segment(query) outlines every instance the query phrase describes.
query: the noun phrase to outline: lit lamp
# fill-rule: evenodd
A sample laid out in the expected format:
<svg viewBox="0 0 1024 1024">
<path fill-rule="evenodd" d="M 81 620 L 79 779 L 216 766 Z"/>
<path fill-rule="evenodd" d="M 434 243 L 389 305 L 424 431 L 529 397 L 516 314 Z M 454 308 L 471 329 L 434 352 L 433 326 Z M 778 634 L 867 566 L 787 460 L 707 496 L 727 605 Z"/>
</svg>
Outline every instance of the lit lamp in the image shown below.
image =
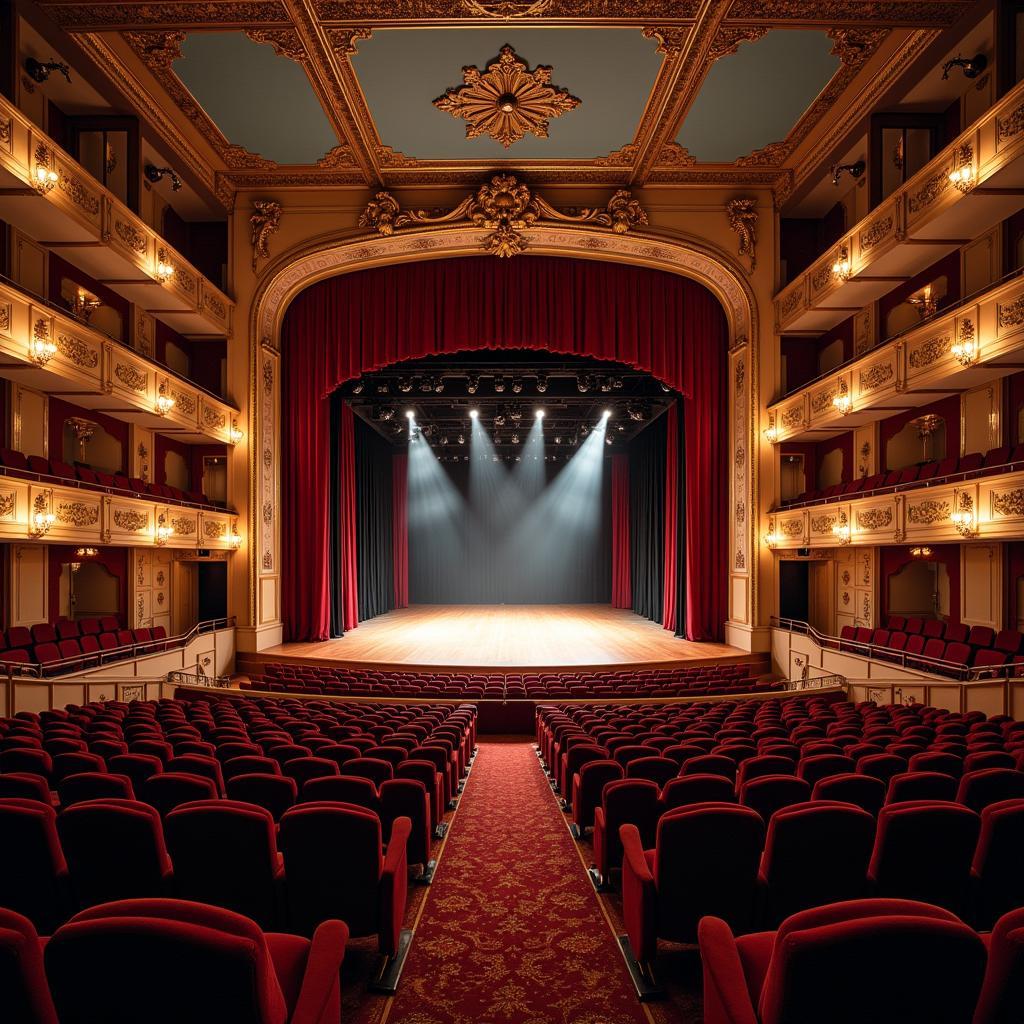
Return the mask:
<svg viewBox="0 0 1024 1024">
<path fill-rule="evenodd" d="M 29 343 L 29 357 L 40 366 L 45 366 L 57 351 L 56 346 L 50 337 L 49 327 L 45 319 L 38 319 L 35 324 L 33 330 L 33 335 Z"/>
<path fill-rule="evenodd" d="M 913 558 L 929 558 L 932 554 L 932 549 L 926 545 L 921 547 L 914 547 L 909 550 Z"/>
<path fill-rule="evenodd" d="M 160 249 L 157 262 L 156 271 L 156 275 L 162 284 L 168 283 L 174 275 L 175 269 L 169 258 L 167 253 L 164 249 Z"/>
<path fill-rule="evenodd" d="M 165 523 L 164 516 L 161 515 L 159 519 L 155 534 L 155 541 L 158 546 L 162 546 L 166 544 L 169 539 L 173 534 L 173 528 Z"/>
<path fill-rule="evenodd" d="M 32 173 L 32 185 L 40 195 L 44 195 L 51 191 L 59 181 L 59 173 L 50 166 L 50 154 L 48 149 L 41 144 L 35 151 L 35 167 Z"/>
<path fill-rule="evenodd" d="M 848 518 L 844 512 L 839 512 L 839 522 L 832 527 L 832 533 L 841 545 L 848 545 L 851 541 L 852 533 Z"/>
<path fill-rule="evenodd" d="M 38 538 L 43 536 L 49 531 L 55 520 L 54 514 L 50 512 L 36 511 L 32 517 L 30 525 L 30 532 L 32 536 Z"/>
<path fill-rule="evenodd" d="M 234 421 L 230 429 L 230 440 L 233 445 L 238 445 L 244 439 L 244 433 L 238 426 L 236 421 Z"/>
<path fill-rule="evenodd" d="M 93 313 L 102 305 L 101 300 L 96 296 L 79 287 L 70 304 L 71 312 L 76 316 L 88 323 Z"/>
<path fill-rule="evenodd" d="M 766 440 L 771 444 L 775 444 L 778 438 L 778 431 L 774 421 L 772 419 L 764 432 Z"/>
<path fill-rule="evenodd" d="M 950 515 L 950 520 L 961 535 L 967 537 L 974 535 L 976 531 L 976 523 L 973 508 L 973 502 L 968 494 L 960 494 L 957 509 Z"/>
<path fill-rule="evenodd" d="M 161 385 L 160 391 L 156 400 L 156 410 L 159 415 L 164 416 L 168 414 L 174 407 L 176 403 L 174 397 L 167 392 L 166 385 Z"/>
<path fill-rule="evenodd" d="M 948 178 L 951 184 L 964 194 L 974 186 L 974 170 L 972 160 L 968 157 L 956 160 L 953 167 L 948 174 Z"/>
<path fill-rule="evenodd" d="M 849 253 L 847 246 L 842 245 L 839 249 L 836 260 L 833 264 L 832 269 L 833 276 L 839 281 L 845 282 L 849 280 L 852 268 Z"/>
<path fill-rule="evenodd" d="M 850 413 L 852 409 L 852 398 L 844 381 L 840 381 L 840 392 L 832 400 L 833 407 L 842 415 L 846 415 Z"/>
<path fill-rule="evenodd" d="M 242 540 L 241 536 L 237 533 L 237 524 L 234 524 L 231 531 L 227 536 L 227 540 L 232 549 L 237 551 L 240 548 Z"/>
<path fill-rule="evenodd" d="M 958 337 L 951 347 L 951 352 L 961 365 L 966 367 L 975 362 L 978 356 L 978 347 L 975 338 L 975 330 L 973 324 L 970 320 L 964 320 L 960 326 Z"/>
<path fill-rule="evenodd" d="M 76 550 L 76 556 L 80 558 L 87 557 L 94 557 L 98 554 L 98 549 L 93 547 L 81 547 Z"/>
<path fill-rule="evenodd" d="M 770 531 L 763 538 L 765 545 L 770 549 L 774 549 L 777 543 L 778 539 L 774 531 Z"/>
<path fill-rule="evenodd" d="M 937 310 L 937 300 L 933 295 L 930 283 L 924 287 L 921 291 L 913 295 L 909 296 L 907 301 L 917 309 L 922 319 L 926 319 L 934 315 Z"/>
</svg>

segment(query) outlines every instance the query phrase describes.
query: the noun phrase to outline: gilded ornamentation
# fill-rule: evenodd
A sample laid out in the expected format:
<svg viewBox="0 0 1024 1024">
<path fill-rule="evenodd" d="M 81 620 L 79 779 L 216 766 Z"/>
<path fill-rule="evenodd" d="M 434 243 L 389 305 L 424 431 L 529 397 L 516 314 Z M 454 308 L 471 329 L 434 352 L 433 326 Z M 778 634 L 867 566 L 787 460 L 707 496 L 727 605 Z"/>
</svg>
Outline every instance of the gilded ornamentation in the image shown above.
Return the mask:
<svg viewBox="0 0 1024 1024">
<path fill-rule="evenodd" d="M 268 501 L 263 504 L 262 514 L 263 522 L 268 524 L 272 522 L 273 518 L 273 505 Z"/>
<path fill-rule="evenodd" d="M 788 408 L 781 414 L 780 418 L 782 425 L 788 428 L 793 428 L 803 423 L 804 417 L 803 405 L 798 404 Z"/>
<path fill-rule="evenodd" d="M 250 240 L 252 248 L 252 270 L 256 270 L 259 259 L 269 259 L 269 244 L 270 238 L 279 228 L 281 212 L 281 207 L 279 203 L 271 200 L 258 199 L 253 201 L 253 211 L 249 218 L 250 226 Z"/>
<path fill-rule="evenodd" d="M 682 50 L 684 45 L 690 34 L 691 30 L 688 26 L 644 26 L 642 30 L 643 37 L 657 39 L 658 45 L 656 52 L 665 56 L 672 57 L 677 56 Z"/>
<path fill-rule="evenodd" d="M 115 368 L 114 375 L 122 384 L 131 389 L 137 391 L 145 391 L 148 384 L 148 374 L 141 372 L 131 365 L 118 363 Z"/>
<path fill-rule="evenodd" d="M 227 321 L 227 308 L 224 302 L 214 293 L 209 288 L 204 288 L 202 308 L 211 310 L 216 317 L 223 321 Z"/>
<path fill-rule="evenodd" d="M 10 330 L 11 322 L 11 308 L 9 304 L 0 304 L 0 331 L 8 332 Z"/>
<path fill-rule="evenodd" d="M 735 519 L 738 524 L 742 524 L 745 520 L 745 504 L 741 501 L 737 501 L 735 507 Z"/>
<path fill-rule="evenodd" d="M 741 551 L 737 551 L 735 558 L 735 568 L 738 570 L 745 570 L 745 554 Z"/>
<path fill-rule="evenodd" d="M 792 538 L 799 536 L 803 533 L 803 524 L 801 519 L 790 519 L 785 521 L 781 525 L 781 531 L 784 536 Z"/>
<path fill-rule="evenodd" d="M 1006 305 L 1001 304 L 997 304 L 997 319 L 999 327 L 1011 327 L 1020 326 L 1024 321 L 1024 296 Z"/>
<path fill-rule="evenodd" d="M 851 575 L 848 569 L 844 571 L 841 577 L 841 580 L 844 586 L 849 586 L 851 579 Z"/>
<path fill-rule="evenodd" d="M 196 533 L 197 527 L 196 520 L 188 517 L 179 516 L 170 520 L 170 524 L 177 535 L 182 536 L 189 536 Z"/>
<path fill-rule="evenodd" d="M 811 528 L 814 533 L 828 533 L 836 522 L 835 516 L 829 515 L 824 515 L 811 518 Z"/>
<path fill-rule="evenodd" d="M 1018 488 L 1002 494 L 996 494 L 993 499 L 993 510 L 1003 516 L 1024 517 L 1024 488 Z"/>
<path fill-rule="evenodd" d="M 448 89 L 444 95 L 432 102 L 437 108 L 467 122 L 466 139 L 487 135 L 507 148 L 530 133 L 540 138 L 548 138 L 548 119 L 569 112 L 579 105 L 580 100 L 561 88 L 550 86 L 552 67 L 538 65 L 533 72 L 508 44 L 501 48 L 497 61 L 487 65 L 485 72 L 469 65 L 463 68 L 463 86 Z"/>
<path fill-rule="evenodd" d="M 271 360 L 264 360 L 262 372 L 263 378 L 263 385 L 265 394 L 269 396 L 272 392 L 274 379 L 274 369 Z"/>
<path fill-rule="evenodd" d="M 893 214 L 875 220 L 860 234 L 859 239 L 861 250 L 865 252 L 876 245 L 888 236 L 893 228 L 894 220 Z"/>
<path fill-rule="evenodd" d="M 136 613 L 137 617 L 137 621 L 142 622 L 144 618 L 145 604 L 144 595 L 139 594 L 137 601 L 137 608 Z"/>
<path fill-rule="evenodd" d="M 948 518 L 950 511 L 950 503 L 946 501 L 929 499 L 918 504 L 908 506 L 907 513 L 908 522 L 918 525 L 929 525 Z"/>
<path fill-rule="evenodd" d="M 1024 130 L 1024 103 L 1017 105 L 1008 115 L 996 118 L 996 135 L 997 143 L 1002 143 L 1012 138 Z"/>
<path fill-rule="evenodd" d="M 833 270 L 833 260 L 830 260 L 825 263 L 818 266 L 813 273 L 811 279 L 811 287 L 815 292 L 819 291 L 831 282 L 835 276 Z"/>
<path fill-rule="evenodd" d="M 665 144 L 658 155 L 656 162 L 656 166 L 677 167 L 690 167 L 697 163 L 696 158 L 689 152 L 687 148 L 674 141 Z"/>
<path fill-rule="evenodd" d="M 848 605 L 850 602 L 850 595 L 848 591 L 843 591 L 841 597 L 844 605 Z"/>
<path fill-rule="evenodd" d="M 144 529 L 148 524 L 148 516 L 144 513 L 132 510 L 116 509 L 113 513 L 113 520 L 115 525 L 121 529 L 134 532 Z"/>
<path fill-rule="evenodd" d="M 870 530 L 876 530 L 884 528 L 890 525 L 893 519 L 893 510 L 889 508 L 876 508 L 858 512 L 856 517 L 858 526 L 863 529 Z"/>
<path fill-rule="evenodd" d="M 767 26 L 759 25 L 745 25 L 741 26 L 729 26 L 720 29 L 712 42 L 708 52 L 708 61 L 712 63 L 724 57 L 735 53 L 743 42 L 751 42 L 756 41 L 764 36 L 768 30 Z M 764 16 L 763 11 L 757 20 L 761 20 Z"/>
<path fill-rule="evenodd" d="M 909 198 L 909 213 L 916 213 L 930 205 L 950 187 L 949 167 L 943 166 L 925 182 L 923 186 Z M 973 159 L 973 148 L 969 143 L 964 143 L 957 149 L 952 158 L 954 167 L 969 165 Z"/>
<path fill-rule="evenodd" d="M 734 381 L 735 391 L 737 395 L 741 395 L 745 379 L 745 361 L 741 358 L 737 360 L 734 375 Z"/>
<path fill-rule="evenodd" d="M 203 530 L 205 537 L 212 540 L 217 540 L 222 538 L 226 535 L 227 527 L 225 523 L 209 520 L 204 521 Z"/>
<path fill-rule="evenodd" d="M 223 428 L 226 424 L 226 415 L 213 408 L 204 405 L 202 416 L 205 425 L 214 429 L 218 429 Z"/>
<path fill-rule="evenodd" d="M 84 183 L 76 176 L 62 174 L 59 179 L 59 186 L 68 196 L 72 202 L 79 206 L 90 216 L 98 216 L 100 209 L 100 199 L 85 187 Z"/>
<path fill-rule="evenodd" d="M 5 518 L 10 516 L 14 513 L 15 509 L 16 496 L 11 491 L 0 495 L 0 518 Z"/>
<path fill-rule="evenodd" d="M 894 374 L 892 363 L 879 363 L 859 373 L 859 388 L 862 393 L 868 391 L 876 389 L 890 380 Z"/>
<path fill-rule="evenodd" d="M 803 300 L 803 290 L 800 288 L 796 288 L 787 296 L 781 301 L 779 311 L 781 319 L 785 319 L 797 309 L 801 304 Z"/>
<path fill-rule="evenodd" d="M 79 502 L 64 502 L 57 505 L 56 517 L 60 522 L 78 527 L 83 527 L 95 524 L 99 518 L 99 511 L 97 506 L 89 505 Z"/>
<path fill-rule="evenodd" d="M 427 225 L 465 221 L 491 232 L 483 241 L 484 249 L 500 257 L 509 257 L 520 253 L 528 246 L 523 231 L 542 221 L 597 225 L 621 234 L 647 222 L 647 215 L 628 190 L 618 190 L 604 208 L 586 208 L 570 213 L 559 211 L 512 175 L 497 174 L 450 211 L 435 213 L 423 209 L 401 212 L 397 201 L 390 193 L 380 192 L 370 201 L 359 220 L 359 226 L 373 229 L 383 236 L 392 235 L 395 230 L 411 225 Z"/>
<path fill-rule="evenodd" d="M 159 570 L 156 575 L 155 580 L 157 585 L 162 587 L 164 585 L 166 578 L 165 574 L 163 570 Z"/>
<path fill-rule="evenodd" d="M 57 333 L 56 343 L 58 351 L 76 365 L 83 368 L 92 369 L 98 365 L 99 357 L 98 352 L 92 349 L 80 339 L 61 333 Z"/>
<path fill-rule="evenodd" d="M 316 161 L 316 168 L 331 170 L 345 168 L 355 168 L 358 164 L 351 147 L 342 144 L 334 147 Z"/>
<path fill-rule="evenodd" d="M 745 450 L 742 445 L 736 447 L 734 458 L 735 465 L 737 469 L 742 469 L 745 464 Z"/>
<path fill-rule="evenodd" d="M 195 415 L 197 407 L 197 398 L 192 394 L 171 389 L 171 394 L 174 400 L 176 410 L 185 415 L 190 416 Z"/>
<path fill-rule="evenodd" d="M 271 570 L 273 566 L 273 559 L 270 551 L 265 551 L 262 558 L 262 567 L 266 570 Z"/>
<path fill-rule="evenodd" d="M 291 28 L 261 29 L 245 29 L 245 33 L 252 42 L 271 45 L 277 55 L 286 57 L 297 62 L 301 62 L 307 59 L 308 55 L 295 29 Z"/>
<path fill-rule="evenodd" d="M 738 235 L 738 251 L 740 256 L 746 256 L 750 262 L 750 272 L 754 271 L 756 267 L 756 248 L 757 238 L 756 233 L 758 218 L 755 198 L 736 198 L 729 201 L 726 205 L 726 212 L 730 228 Z"/>
<path fill-rule="evenodd" d="M 812 397 L 811 402 L 811 408 L 813 413 L 820 414 L 833 408 L 833 400 L 837 394 L 836 388 L 832 387 L 819 392 Z"/>
<path fill-rule="evenodd" d="M 950 349 L 952 338 L 948 335 L 942 336 L 941 335 L 927 341 L 912 351 L 909 356 L 908 363 L 911 368 L 918 369 L 928 366 L 943 357 Z"/>
<path fill-rule="evenodd" d="M 272 465 L 272 454 L 270 448 L 265 448 L 263 454 L 263 459 L 264 467 L 269 470 Z"/>
<path fill-rule="evenodd" d="M 133 224 L 119 220 L 115 220 L 114 231 L 118 238 L 130 249 L 140 255 L 144 255 L 147 248 L 147 239 L 144 233 Z"/>
<path fill-rule="evenodd" d="M 9 118 L 5 120 L 0 120 L 0 144 L 9 145 L 12 139 L 13 122 Z"/>
<path fill-rule="evenodd" d="M 515 0 L 497 0 L 497 2 L 485 2 L 485 0 L 461 0 L 461 5 L 469 14 L 477 16 L 503 20 L 510 20 L 531 17 L 537 17 L 545 13 L 551 4 L 553 0 L 523 0 L 519 2 Z"/>
</svg>

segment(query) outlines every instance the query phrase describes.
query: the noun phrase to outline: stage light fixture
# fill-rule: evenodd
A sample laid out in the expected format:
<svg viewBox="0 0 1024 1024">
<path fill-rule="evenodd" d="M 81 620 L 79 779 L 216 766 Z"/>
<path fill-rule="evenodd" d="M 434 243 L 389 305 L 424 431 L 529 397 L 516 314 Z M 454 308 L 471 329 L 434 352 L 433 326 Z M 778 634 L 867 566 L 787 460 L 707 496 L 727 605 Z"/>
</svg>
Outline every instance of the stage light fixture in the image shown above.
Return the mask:
<svg viewBox="0 0 1024 1024">
<path fill-rule="evenodd" d="M 474 420 L 478 418 L 479 414 L 478 410 L 474 408 L 469 410 L 469 414 L 470 418 Z"/>
<path fill-rule="evenodd" d="M 591 376 L 586 374 L 581 375 L 577 375 L 576 382 L 578 391 L 582 394 L 590 391 L 593 383 Z"/>
<path fill-rule="evenodd" d="M 514 394 L 520 394 L 523 390 L 523 383 L 522 379 L 518 377 L 514 377 L 512 380 L 511 389 Z"/>
<path fill-rule="evenodd" d="M 414 419 L 415 415 L 414 411 L 410 409 L 406 411 L 405 415 L 407 419 L 412 420 Z"/>
<path fill-rule="evenodd" d="M 585 437 L 589 435 L 590 429 L 588 425 L 584 423 L 580 426 L 579 431 L 581 436 Z M 576 443 L 574 438 L 572 443 Z"/>
<path fill-rule="evenodd" d="M 520 444 L 520 435 L 517 433 L 513 433 L 511 436 L 511 440 L 513 444 Z"/>
<path fill-rule="evenodd" d="M 378 394 L 385 395 L 389 394 L 389 384 L 385 382 L 378 383 L 376 390 Z"/>
<path fill-rule="evenodd" d="M 539 394 L 543 394 L 547 392 L 549 383 L 548 376 L 546 375 L 538 375 L 536 385 L 537 391 Z"/>
<path fill-rule="evenodd" d="M 494 425 L 497 427 L 501 427 L 505 426 L 507 421 L 504 412 L 500 412 L 495 415 L 494 420 Z"/>
<path fill-rule="evenodd" d="M 612 378 L 608 377 L 599 378 L 599 390 L 603 393 L 609 393 L 612 389 L 613 385 Z"/>
<path fill-rule="evenodd" d="M 441 446 L 447 446 L 449 442 L 448 435 L 443 435 L 439 438 Z"/>
<path fill-rule="evenodd" d="M 504 377 L 496 377 L 494 383 L 495 393 L 503 393 L 506 389 L 506 382 Z"/>
<path fill-rule="evenodd" d="M 546 412 L 542 409 L 537 409 L 535 412 L 535 417 L 538 419 L 542 419 Z"/>
<path fill-rule="evenodd" d="M 612 413 L 612 409 L 605 409 L 603 412 L 602 417 L 606 420 L 611 417 Z"/>
<path fill-rule="evenodd" d="M 401 393 L 408 393 L 413 389 L 414 381 L 409 378 L 400 378 L 398 384 L 398 388 Z"/>
<path fill-rule="evenodd" d="M 611 446 L 613 443 L 613 438 L 611 435 L 607 435 L 605 439 L 605 441 L 606 445 Z"/>
<path fill-rule="evenodd" d="M 472 395 L 476 394 L 479 386 L 479 375 L 472 374 L 467 377 L 467 390 L 468 394 Z"/>
<path fill-rule="evenodd" d="M 563 442 L 562 436 L 558 434 L 555 438 L 555 441 L 556 445 L 561 445 Z"/>
<path fill-rule="evenodd" d="M 364 389 L 364 382 L 360 379 L 354 383 L 352 390 L 354 395 L 358 395 L 362 393 Z"/>
<path fill-rule="evenodd" d="M 419 386 L 420 391 L 424 393 L 428 393 L 434 390 L 434 382 L 432 377 L 426 376 L 420 381 Z"/>
<path fill-rule="evenodd" d="M 465 435 L 460 433 L 458 436 L 457 441 L 458 439 L 458 444 L 463 445 L 465 444 Z"/>
<path fill-rule="evenodd" d="M 518 424 L 522 418 L 522 410 L 518 407 L 513 407 L 509 413 L 510 417 L 514 424 Z"/>
</svg>

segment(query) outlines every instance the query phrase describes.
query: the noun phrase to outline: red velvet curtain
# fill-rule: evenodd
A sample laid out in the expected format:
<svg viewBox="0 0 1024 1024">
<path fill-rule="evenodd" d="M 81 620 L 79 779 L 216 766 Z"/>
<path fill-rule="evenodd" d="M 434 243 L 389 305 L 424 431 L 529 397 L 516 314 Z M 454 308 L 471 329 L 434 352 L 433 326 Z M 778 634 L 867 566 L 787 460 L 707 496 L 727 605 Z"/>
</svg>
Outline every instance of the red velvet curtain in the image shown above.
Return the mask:
<svg viewBox="0 0 1024 1024">
<path fill-rule="evenodd" d="M 328 504 L 327 500 L 328 396 L 339 384 L 381 367 L 434 354 L 483 349 L 528 348 L 616 361 L 641 369 L 692 399 L 687 402 L 688 566 L 691 587 L 701 591 L 688 609 L 688 629 L 719 636 L 725 615 L 726 568 L 724 371 L 727 332 L 724 315 L 716 299 L 704 287 L 678 275 L 615 263 L 534 256 L 503 261 L 486 256 L 388 266 L 335 277 L 310 287 L 293 301 L 284 321 L 283 429 L 283 605 L 286 637 L 314 641 L 329 636 Z"/>
<path fill-rule="evenodd" d="M 407 510 L 408 456 L 404 453 L 392 456 L 392 529 L 394 596 L 394 608 L 403 608 L 409 605 L 408 524 Z"/>
<path fill-rule="evenodd" d="M 339 452 L 340 462 L 340 517 L 343 558 L 342 575 L 343 626 L 346 631 L 356 628 L 359 622 L 358 611 L 358 559 L 356 493 L 355 436 L 354 412 L 347 403 L 342 406 Z M 301 572 L 297 575 L 302 578 Z"/>
<path fill-rule="evenodd" d="M 679 490 L 678 486 L 679 444 L 678 403 L 674 402 L 667 413 L 666 439 L 664 541 L 663 598 L 662 624 L 664 629 L 676 631 L 676 600 L 678 585 L 677 575 L 678 555 L 678 506 Z"/>
<path fill-rule="evenodd" d="M 629 455 L 616 453 L 612 458 L 611 498 L 612 504 L 612 606 L 618 608 L 632 608 L 630 549 L 630 504 Z"/>
</svg>

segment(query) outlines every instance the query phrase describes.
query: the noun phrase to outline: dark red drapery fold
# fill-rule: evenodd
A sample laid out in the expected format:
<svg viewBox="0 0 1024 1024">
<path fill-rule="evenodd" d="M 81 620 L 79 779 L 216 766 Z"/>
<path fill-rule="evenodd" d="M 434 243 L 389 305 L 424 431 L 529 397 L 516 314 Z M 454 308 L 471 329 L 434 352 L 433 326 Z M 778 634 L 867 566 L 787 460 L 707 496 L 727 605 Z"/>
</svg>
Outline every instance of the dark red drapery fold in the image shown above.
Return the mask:
<svg viewBox="0 0 1024 1024">
<path fill-rule="evenodd" d="M 407 508 L 408 474 L 408 455 L 404 453 L 392 455 L 392 536 L 393 558 L 394 608 L 403 608 L 408 606 L 409 600 L 408 528 Z"/>
<path fill-rule="evenodd" d="M 665 481 L 663 604 L 662 624 L 665 629 L 675 631 L 676 627 L 677 568 L 678 562 L 678 479 L 679 448 L 678 403 L 674 401 L 667 414 Z"/>
<path fill-rule="evenodd" d="M 629 455 L 616 453 L 612 458 L 611 498 L 612 504 L 612 606 L 618 608 L 632 608 L 630 550 L 630 502 Z"/>
<path fill-rule="evenodd" d="M 340 517 L 343 554 L 342 579 L 343 627 L 347 631 L 358 627 L 358 554 L 356 508 L 355 427 L 353 411 L 347 403 L 342 406 L 341 421 L 341 435 L 339 441 L 340 473 Z M 298 576 L 302 578 L 303 573 L 299 571 Z"/>
<path fill-rule="evenodd" d="M 334 277 L 308 288 L 289 307 L 283 329 L 284 374 L 282 439 L 285 451 L 282 511 L 284 528 L 283 605 L 287 639 L 319 640 L 329 636 L 328 498 L 328 394 L 341 383 L 385 366 L 434 354 L 489 348 L 529 348 L 617 361 L 647 372 L 692 399 L 686 403 L 689 589 L 700 593 L 688 606 L 688 628 L 708 637 L 719 635 L 726 612 L 724 370 L 727 333 L 724 314 L 714 296 L 699 284 L 674 274 L 608 262 L 529 256 L 514 260 L 474 257 L 396 265 Z M 356 566 L 346 540 L 346 566 Z"/>
</svg>

